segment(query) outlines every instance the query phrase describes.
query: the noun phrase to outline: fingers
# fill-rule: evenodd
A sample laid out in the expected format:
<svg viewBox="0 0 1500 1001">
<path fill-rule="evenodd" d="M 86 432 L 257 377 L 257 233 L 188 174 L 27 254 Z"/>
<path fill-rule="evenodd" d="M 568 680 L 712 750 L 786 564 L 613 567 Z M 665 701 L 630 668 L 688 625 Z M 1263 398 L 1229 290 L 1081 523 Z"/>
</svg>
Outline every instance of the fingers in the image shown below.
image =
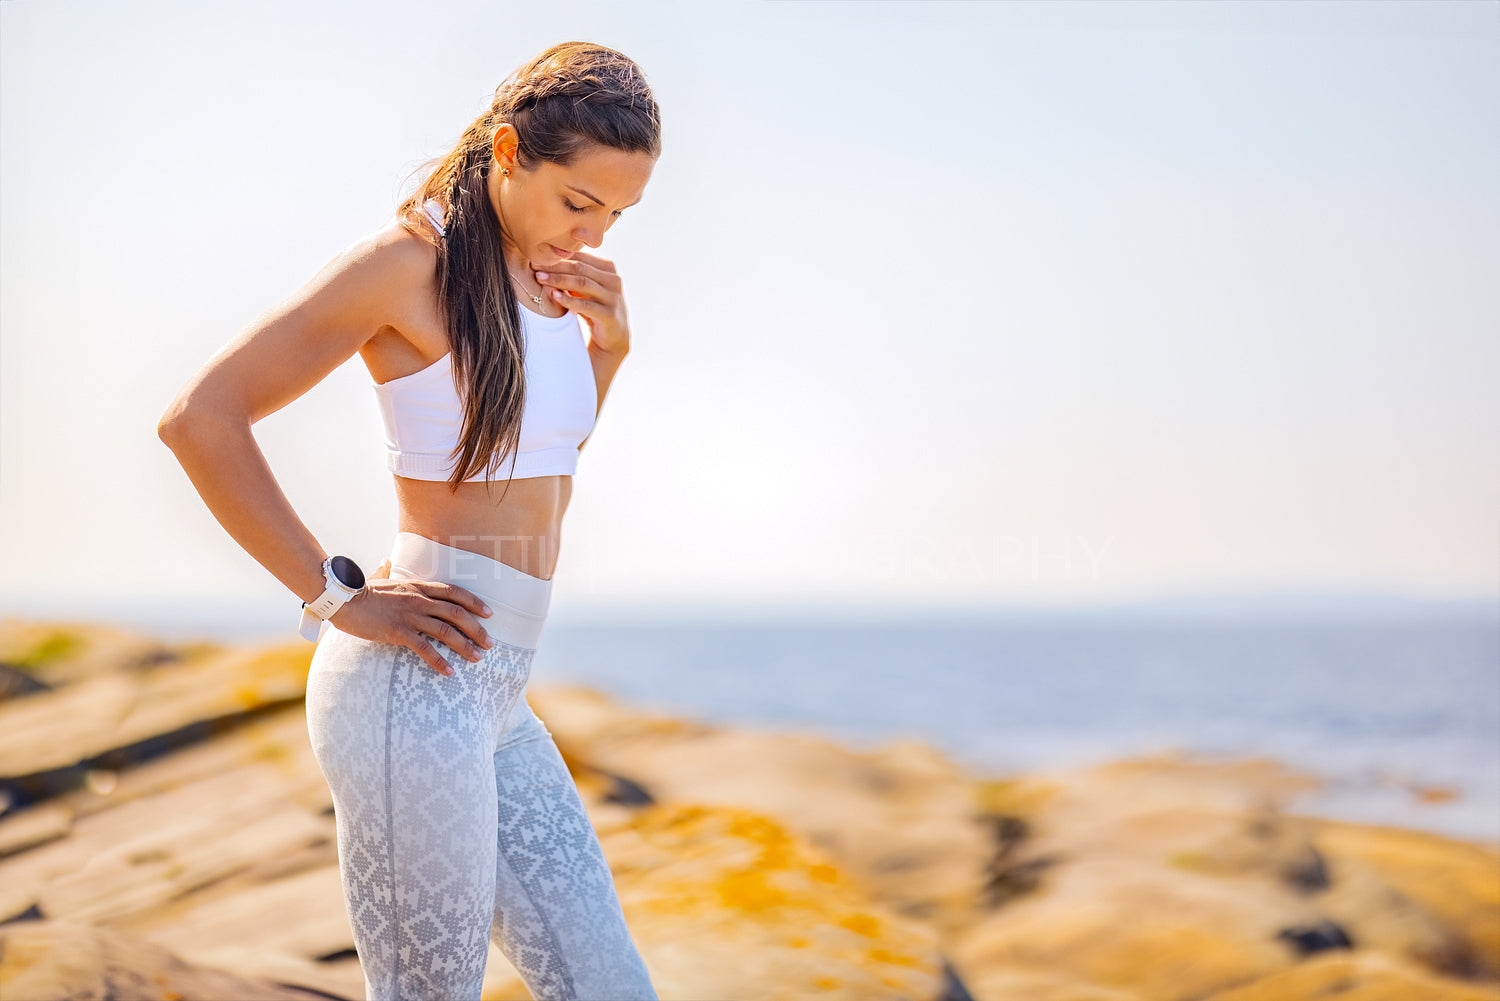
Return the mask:
<svg viewBox="0 0 1500 1001">
<path fill-rule="evenodd" d="M 405 638 L 403 644 L 421 657 L 425 662 L 439 673 L 448 676 L 453 674 L 452 668 L 426 636 L 413 629 Z"/>
<path fill-rule="evenodd" d="M 574 252 L 574 256 L 582 259 L 587 263 L 591 264 L 600 269 L 613 273 L 616 272 L 615 263 L 611 260 L 579 250 Z"/>
<path fill-rule="evenodd" d="M 467 589 L 446 582 L 429 580 L 408 580 L 403 582 L 408 602 L 416 598 L 416 607 L 408 606 L 402 617 L 404 623 L 395 642 L 412 650 L 435 670 L 444 675 L 453 675 L 453 669 L 435 643 L 440 643 L 470 662 L 480 662 L 484 651 L 493 647 L 495 642 L 480 620 L 490 617 L 493 612 L 480 597 Z"/>
<path fill-rule="evenodd" d="M 433 643 L 438 641 L 471 662 L 477 662 L 482 654 L 452 625 L 440 619 L 428 617 L 408 638 L 405 644 L 439 673 L 450 676 L 454 673 L 453 668 Z"/>
<path fill-rule="evenodd" d="M 563 289 L 554 287 L 548 289 L 548 297 L 556 304 L 576 313 L 592 317 L 607 315 L 613 308 L 614 296 L 594 283 L 590 283 L 596 290 L 592 295 L 581 293 L 573 293 Z M 553 283 L 553 280 L 564 276 L 552 275 L 545 279 L 538 280 L 544 287 Z"/>
<path fill-rule="evenodd" d="M 435 582 L 424 582 L 424 588 L 430 597 L 456 605 L 463 611 L 468 613 L 467 618 L 455 621 L 478 640 L 484 629 L 477 619 L 491 616 L 491 610 L 479 596 L 464 588 L 450 583 Z"/>
<path fill-rule="evenodd" d="M 548 289 L 550 296 L 555 299 L 562 297 L 557 293 L 562 292 L 565 296 L 567 291 L 585 292 L 592 287 L 596 289 L 601 287 L 598 282 L 577 273 L 566 273 L 554 271 L 536 271 L 534 273 L 539 284 Z"/>
<path fill-rule="evenodd" d="M 422 581 L 419 585 L 427 600 L 415 625 L 418 630 L 445 644 L 455 652 L 473 662 L 481 660 L 484 650 L 493 647 L 494 641 L 480 620 L 492 614 L 483 601 L 472 592 L 452 584 L 434 581 Z"/>
<path fill-rule="evenodd" d="M 532 274 L 540 284 L 566 289 L 585 291 L 595 288 L 607 289 L 613 292 L 619 292 L 622 286 L 621 280 L 612 266 L 606 270 L 584 263 L 563 261 L 535 269 Z"/>
<path fill-rule="evenodd" d="M 595 301 L 585 296 L 579 295 L 574 295 L 555 289 L 550 292 L 550 298 L 558 305 L 575 312 L 588 312 L 595 308 Z M 587 309 L 579 309 L 586 305 Z"/>
<path fill-rule="evenodd" d="M 597 269 L 613 273 L 617 270 L 612 260 L 580 250 L 573 252 L 572 257 L 557 263 L 564 265 L 586 264 Z M 528 267 L 536 268 L 535 262 L 529 259 L 527 261 Z"/>
</svg>

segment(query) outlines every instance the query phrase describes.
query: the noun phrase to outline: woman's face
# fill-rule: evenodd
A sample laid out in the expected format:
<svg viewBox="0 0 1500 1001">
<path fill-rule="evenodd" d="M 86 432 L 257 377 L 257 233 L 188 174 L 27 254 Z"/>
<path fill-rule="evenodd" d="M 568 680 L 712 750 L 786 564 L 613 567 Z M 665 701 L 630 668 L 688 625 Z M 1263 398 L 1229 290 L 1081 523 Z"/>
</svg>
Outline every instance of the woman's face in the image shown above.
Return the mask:
<svg viewBox="0 0 1500 1001">
<path fill-rule="evenodd" d="M 646 154 L 625 152 L 605 147 L 593 147 L 578 156 L 569 168 L 544 161 L 531 173 L 518 168 L 514 159 L 515 131 L 508 124 L 502 125 L 495 142 L 496 168 L 490 171 L 491 197 L 497 208 L 508 251 L 516 257 L 516 263 L 538 268 L 566 259 L 581 248 L 598 249 L 606 233 L 622 213 L 641 199 L 656 161 Z M 510 169 L 508 178 L 500 171 L 502 167 Z"/>
</svg>

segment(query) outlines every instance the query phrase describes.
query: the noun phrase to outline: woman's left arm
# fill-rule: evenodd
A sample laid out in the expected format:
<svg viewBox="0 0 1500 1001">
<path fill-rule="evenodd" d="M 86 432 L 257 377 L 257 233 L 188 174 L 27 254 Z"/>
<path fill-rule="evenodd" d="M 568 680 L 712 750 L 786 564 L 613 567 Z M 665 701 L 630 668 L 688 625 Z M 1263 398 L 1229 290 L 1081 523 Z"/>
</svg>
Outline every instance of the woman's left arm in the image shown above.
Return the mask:
<svg viewBox="0 0 1500 1001">
<path fill-rule="evenodd" d="M 549 265 L 549 270 L 534 272 L 537 282 L 548 288 L 554 301 L 583 317 L 589 332 L 588 350 L 597 392 L 596 417 L 601 410 L 610 385 L 629 350 L 630 336 L 622 284 L 612 261 L 578 250 L 572 259 Z M 587 436 L 579 446 L 580 451 L 588 440 Z"/>
</svg>

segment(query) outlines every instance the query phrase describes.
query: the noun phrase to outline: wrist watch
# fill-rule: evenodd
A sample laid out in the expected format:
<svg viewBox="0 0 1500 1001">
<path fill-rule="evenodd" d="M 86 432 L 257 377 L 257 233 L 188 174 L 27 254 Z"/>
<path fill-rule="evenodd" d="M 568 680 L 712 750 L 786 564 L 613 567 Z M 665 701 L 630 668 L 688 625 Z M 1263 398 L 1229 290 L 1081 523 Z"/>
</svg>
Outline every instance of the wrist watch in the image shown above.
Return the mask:
<svg viewBox="0 0 1500 1001">
<path fill-rule="evenodd" d="M 303 602 L 299 631 L 303 637 L 311 642 L 317 642 L 322 621 L 327 619 L 363 588 L 365 583 L 365 575 L 359 566 L 350 558 L 340 555 L 327 557 L 322 565 L 327 586 L 324 592 L 311 603 Z"/>
</svg>

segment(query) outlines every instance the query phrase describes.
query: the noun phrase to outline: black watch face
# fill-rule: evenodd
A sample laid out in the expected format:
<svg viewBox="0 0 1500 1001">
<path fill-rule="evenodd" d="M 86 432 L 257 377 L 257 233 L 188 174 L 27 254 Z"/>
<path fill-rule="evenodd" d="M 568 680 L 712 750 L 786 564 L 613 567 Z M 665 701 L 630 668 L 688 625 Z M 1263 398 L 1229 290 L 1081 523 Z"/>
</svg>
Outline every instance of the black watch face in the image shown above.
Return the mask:
<svg viewBox="0 0 1500 1001">
<path fill-rule="evenodd" d="M 343 556 L 334 556 L 331 560 L 331 569 L 334 576 L 346 587 L 353 589 L 358 589 L 364 586 L 365 578 L 361 569 L 353 560 Z"/>
</svg>

